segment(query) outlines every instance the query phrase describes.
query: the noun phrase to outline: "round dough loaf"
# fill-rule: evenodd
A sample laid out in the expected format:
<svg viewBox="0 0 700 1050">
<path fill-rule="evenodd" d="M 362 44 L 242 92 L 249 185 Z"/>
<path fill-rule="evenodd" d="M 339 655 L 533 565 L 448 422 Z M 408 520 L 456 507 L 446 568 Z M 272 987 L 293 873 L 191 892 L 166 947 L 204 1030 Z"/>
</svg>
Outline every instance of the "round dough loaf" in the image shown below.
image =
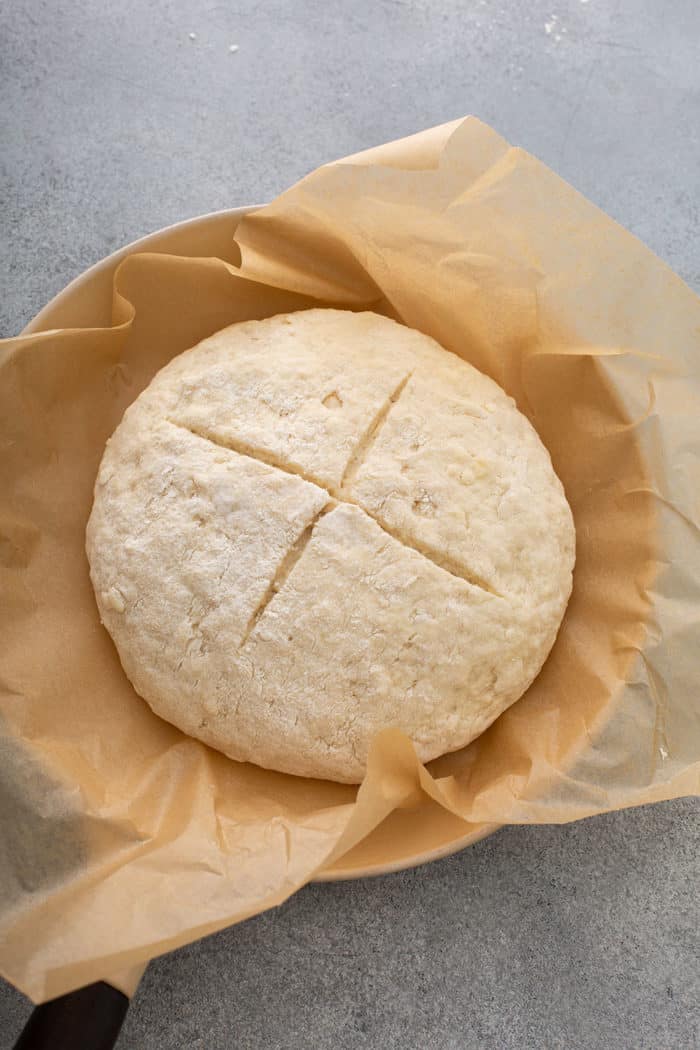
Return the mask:
<svg viewBox="0 0 700 1050">
<path fill-rule="evenodd" d="M 571 513 L 547 452 L 529 422 L 495 383 L 424 335 L 376 314 L 317 309 L 229 326 L 168 363 L 126 412 L 103 455 L 87 532 L 87 549 L 99 611 L 132 684 L 158 715 L 233 758 L 300 775 L 352 782 L 362 780 L 371 736 L 382 727 L 397 726 L 410 736 L 422 761 L 466 745 L 523 694 L 539 671 L 553 643 L 571 591 L 575 538 Z"/>
</svg>

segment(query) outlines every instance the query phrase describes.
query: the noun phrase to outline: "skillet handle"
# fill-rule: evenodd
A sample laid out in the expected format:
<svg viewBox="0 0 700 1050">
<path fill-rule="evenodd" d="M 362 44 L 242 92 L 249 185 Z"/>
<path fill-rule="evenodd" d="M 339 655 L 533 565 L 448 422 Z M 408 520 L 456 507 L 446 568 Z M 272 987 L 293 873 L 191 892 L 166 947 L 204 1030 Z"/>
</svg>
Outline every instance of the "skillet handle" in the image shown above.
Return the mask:
<svg viewBox="0 0 700 1050">
<path fill-rule="evenodd" d="M 129 1006 L 129 999 L 120 991 L 103 981 L 99 981 L 35 1007 L 13 1050 L 112 1050 L 118 1037 L 121 1026 Z"/>
</svg>

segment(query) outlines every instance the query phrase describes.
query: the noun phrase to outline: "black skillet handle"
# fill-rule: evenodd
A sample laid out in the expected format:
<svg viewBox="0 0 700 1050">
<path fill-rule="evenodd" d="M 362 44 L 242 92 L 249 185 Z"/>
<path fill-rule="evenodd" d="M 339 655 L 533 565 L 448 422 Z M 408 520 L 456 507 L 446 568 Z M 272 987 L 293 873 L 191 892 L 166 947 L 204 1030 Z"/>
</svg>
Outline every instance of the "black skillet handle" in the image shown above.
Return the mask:
<svg viewBox="0 0 700 1050">
<path fill-rule="evenodd" d="M 35 1007 L 13 1050 L 112 1050 L 115 1044 L 130 1001 L 124 994 L 105 982 L 100 981 L 79 989 Z"/>
</svg>

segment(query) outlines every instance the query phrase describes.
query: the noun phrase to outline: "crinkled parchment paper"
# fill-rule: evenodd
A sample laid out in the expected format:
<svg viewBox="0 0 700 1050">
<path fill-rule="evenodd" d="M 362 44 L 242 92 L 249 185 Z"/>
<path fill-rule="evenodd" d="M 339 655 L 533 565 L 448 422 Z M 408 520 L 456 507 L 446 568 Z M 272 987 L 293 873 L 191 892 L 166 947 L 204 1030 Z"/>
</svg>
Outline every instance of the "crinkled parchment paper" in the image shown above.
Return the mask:
<svg viewBox="0 0 700 1050">
<path fill-rule="evenodd" d="M 5 976 L 38 1001 L 102 976 L 128 987 L 148 958 L 277 904 L 370 832 L 393 810 L 429 797 L 471 825 L 568 821 L 598 812 L 694 793 L 699 785 L 700 737 L 698 635 L 700 620 L 700 300 L 647 249 L 532 157 L 471 117 L 320 169 L 241 223 L 227 259 L 132 254 L 116 272 L 112 327 L 52 330 L 7 340 L 0 347 L 0 693 L 2 702 L 0 963 Z M 469 748 L 421 768 L 407 739 L 391 728 L 376 738 L 366 782 L 359 789 L 284 776 L 230 761 L 158 719 L 130 687 L 96 611 L 84 549 L 84 530 L 102 447 L 127 406 L 166 360 L 229 322 L 320 303 L 373 308 L 425 331 L 496 379 L 514 396 L 549 448 L 577 519 L 578 555 L 573 597 L 555 648 L 531 690 Z"/>
</svg>

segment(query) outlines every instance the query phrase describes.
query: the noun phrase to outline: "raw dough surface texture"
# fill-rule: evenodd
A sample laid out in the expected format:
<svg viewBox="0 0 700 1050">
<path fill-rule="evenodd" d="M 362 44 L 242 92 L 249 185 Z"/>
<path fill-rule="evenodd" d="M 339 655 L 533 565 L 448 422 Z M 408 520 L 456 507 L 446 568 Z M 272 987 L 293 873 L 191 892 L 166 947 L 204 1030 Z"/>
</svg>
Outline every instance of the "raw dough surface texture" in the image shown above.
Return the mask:
<svg viewBox="0 0 700 1050">
<path fill-rule="evenodd" d="M 554 641 L 571 591 L 575 538 L 571 512 L 546 450 L 531 425 L 500 387 L 430 338 L 377 314 L 318 309 L 232 325 L 172 360 L 128 409 L 103 453 L 87 535 L 87 550 L 99 611 L 130 681 L 158 715 L 233 758 L 300 775 L 352 782 L 362 780 L 371 736 L 382 727 L 396 726 L 408 733 L 423 761 L 466 745 L 523 694 L 539 671 Z"/>
</svg>

